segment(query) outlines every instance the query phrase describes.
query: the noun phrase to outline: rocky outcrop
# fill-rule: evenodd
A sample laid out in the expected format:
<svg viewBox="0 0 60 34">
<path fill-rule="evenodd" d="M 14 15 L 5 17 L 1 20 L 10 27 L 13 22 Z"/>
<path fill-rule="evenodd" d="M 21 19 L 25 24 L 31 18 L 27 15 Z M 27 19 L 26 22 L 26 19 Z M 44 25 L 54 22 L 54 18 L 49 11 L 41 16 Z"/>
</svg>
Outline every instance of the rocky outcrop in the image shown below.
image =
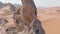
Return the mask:
<svg viewBox="0 0 60 34">
<path fill-rule="evenodd" d="M 41 25 L 41 23 L 37 18 L 37 10 L 35 5 L 33 1 L 34 0 L 22 0 L 23 9 L 22 7 L 21 11 L 21 15 L 24 22 L 27 23 L 30 28 L 31 29 L 34 31 L 29 33 L 36 34 L 45 34 L 45 33 Z M 29 26 L 29 25 L 30 25 L 31 26 Z M 32 30 L 30 30 L 30 31 L 31 31 Z"/>
<path fill-rule="evenodd" d="M 17 28 L 19 28 L 18 30 L 20 30 L 20 28 L 22 28 L 22 30 L 19 32 L 19 34 L 45 34 L 45 32 L 44 31 L 43 28 L 42 29 L 41 22 L 37 19 L 37 9 L 34 3 L 33 0 L 21 0 L 22 1 L 22 8 L 20 9 L 21 10 L 14 13 L 14 17 L 13 18 L 14 18 L 14 23 L 16 24 Z M 20 26 L 18 27 L 18 26 Z M 19 28 L 19 27 L 21 27 Z"/>
<path fill-rule="evenodd" d="M 5 3 L 4 6 L 4 7 L 9 6 L 12 11 L 15 11 L 16 9 L 16 8 L 13 4 L 9 3 Z"/>
<path fill-rule="evenodd" d="M 5 30 L 7 34 L 17 34 L 18 30 L 17 32 L 16 27 L 12 26 L 10 26 Z"/>
<path fill-rule="evenodd" d="M 4 16 L 13 14 L 13 13 L 16 9 L 12 4 L 8 3 L 7 3 L 3 5 L 5 6 L 4 7 L 0 9 L 0 16 Z"/>
<path fill-rule="evenodd" d="M 5 3 L 1 9 L 0 10 L 0 34 L 11 34 L 15 33 L 15 27 L 13 27 L 14 25 L 13 24 L 11 25 L 9 24 L 13 23 L 13 14 L 16 9 L 14 5 L 13 7 L 13 5 L 9 3 Z M 13 25 L 13 26 L 12 27 L 12 25 Z"/>
<path fill-rule="evenodd" d="M 37 9 L 34 3 L 33 0 L 21 0 L 22 1 L 22 7 L 16 10 L 16 8 L 11 4 L 10 3 L 6 3 L 6 4 L 5 3 L 3 7 L 0 9 L 0 15 L 1 17 L 0 18 L 2 18 L 2 19 L 0 19 L 0 23 L 1 25 L 5 25 L 3 27 L 0 27 L 0 34 L 45 34 L 44 30 L 43 29 L 41 25 L 41 22 L 37 19 Z M 2 16 L 4 16 L 4 18 Z M 11 20 L 10 22 L 9 20 Z M 13 13 L 15 13 L 13 14 Z M 6 18 L 4 19 L 4 18 Z M 8 19 L 6 20 L 6 19 Z M 13 18 L 13 19 L 12 19 Z M 8 20 L 8 21 L 7 20 Z M 14 20 L 14 21 L 13 21 Z M 6 24 L 7 23 L 7 24 Z"/>
<path fill-rule="evenodd" d="M 7 23 L 9 22 L 4 18 L 0 18 L 0 26 L 3 26 Z"/>
<path fill-rule="evenodd" d="M 3 6 L 3 3 L 1 1 L 0 4 L 0 10 Z"/>
<path fill-rule="evenodd" d="M 24 21 L 27 25 L 31 25 L 30 24 L 34 18 L 36 15 L 37 17 L 37 8 L 36 8 L 34 3 L 33 0 L 21 0 L 22 2 L 22 6 L 23 6 L 21 10 L 21 18 L 23 19 L 23 23 Z M 35 16 L 34 17 L 34 15 L 35 15 Z"/>
</svg>

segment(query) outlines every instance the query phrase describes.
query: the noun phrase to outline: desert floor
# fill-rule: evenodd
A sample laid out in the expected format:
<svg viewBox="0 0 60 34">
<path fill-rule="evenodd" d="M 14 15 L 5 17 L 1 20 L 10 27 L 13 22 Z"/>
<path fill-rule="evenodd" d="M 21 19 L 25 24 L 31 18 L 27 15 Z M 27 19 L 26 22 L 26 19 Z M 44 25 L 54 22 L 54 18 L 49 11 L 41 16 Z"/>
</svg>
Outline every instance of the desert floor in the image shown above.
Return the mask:
<svg viewBox="0 0 60 34">
<path fill-rule="evenodd" d="M 47 34 L 60 34 L 60 13 L 58 12 L 54 12 L 53 10 L 53 13 L 50 13 L 50 11 L 46 11 L 46 12 L 38 10 L 38 18 L 41 22 L 44 29 L 46 33 Z"/>
</svg>

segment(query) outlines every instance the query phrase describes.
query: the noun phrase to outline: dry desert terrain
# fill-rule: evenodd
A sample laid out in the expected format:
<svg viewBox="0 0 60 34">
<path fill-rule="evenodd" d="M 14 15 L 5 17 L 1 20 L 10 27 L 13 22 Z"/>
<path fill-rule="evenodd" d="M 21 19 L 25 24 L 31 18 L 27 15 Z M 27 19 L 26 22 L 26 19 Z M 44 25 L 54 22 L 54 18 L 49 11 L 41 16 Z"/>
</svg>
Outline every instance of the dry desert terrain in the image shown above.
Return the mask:
<svg viewBox="0 0 60 34">
<path fill-rule="evenodd" d="M 53 7 L 55 8 L 49 7 L 51 8 L 39 9 L 38 10 L 38 18 L 42 23 L 42 25 L 46 33 L 47 34 L 60 34 L 60 8 L 58 7 Z"/>
</svg>

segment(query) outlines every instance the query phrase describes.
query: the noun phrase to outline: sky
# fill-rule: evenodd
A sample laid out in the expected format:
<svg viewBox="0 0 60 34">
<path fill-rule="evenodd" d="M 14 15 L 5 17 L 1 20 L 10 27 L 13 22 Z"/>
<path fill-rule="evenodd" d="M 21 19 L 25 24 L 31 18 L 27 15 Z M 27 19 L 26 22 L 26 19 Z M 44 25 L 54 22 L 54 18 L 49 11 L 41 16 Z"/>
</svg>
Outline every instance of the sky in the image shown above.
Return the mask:
<svg viewBox="0 0 60 34">
<path fill-rule="evenodd" d="M 39 7 L 51 7 L 60 6 L 60 0 L 34 0 L 36 6 Z M 21 4 L 21 0 L 0 0 L 1 2 L 6 3 L 18 4 Z"/>
</svg>

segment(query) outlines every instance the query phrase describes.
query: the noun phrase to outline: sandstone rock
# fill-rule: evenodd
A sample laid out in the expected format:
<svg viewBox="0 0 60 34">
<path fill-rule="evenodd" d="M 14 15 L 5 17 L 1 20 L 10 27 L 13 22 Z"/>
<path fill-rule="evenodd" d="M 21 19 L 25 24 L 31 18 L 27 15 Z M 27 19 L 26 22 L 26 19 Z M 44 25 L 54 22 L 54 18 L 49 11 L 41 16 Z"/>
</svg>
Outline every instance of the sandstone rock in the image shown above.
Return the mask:
<svg viewBox="0 0 60 34">
<path fill-rule="evenodd" d="M 16 9 L 16 8 L 13 4 L 9 3 L 5 3 L 4 6 L 4 7 L 8 7 L 6 6 L 10 7 L 11 12 L 12 11 L 15 11 Z"/>
<path fill-rule="evenodd" d="M 17 32 L 16 27 L 12 26 L 10 26 L 5 30 L 7 34 L 16 34 Z"/>
<path fill-rule="evenodd" d="M 34 0 L 21 0 L 22 2 L 22 7 L 20 13 L 21 13 L 21 17 L 22 21 L 28 25 L 30 25 L 30 23 L 31 23 L 35 16 L 34 15 L 38 16 L 37 15 L 37 9 L 33 1 Z"/>
<path fill-rule="evenodd" d="M 37 34 L 45 34 L 44 30 L 41 25 L 41 22 L 37 19 L 35 19 L 32 24 L 31 26 L 30 26 L 33 31 L 34 32 L 29 31 L 34 34 L 34 33 Z"/>
<path fill-rule="evenodd" d="M 16 11 L 15 11 L 13 16 L 14 22 L 17 26 L 17 29 L 21 31 L 23 30 L 24 26 L 22 21 L 20 17 L 20 8 Z"/>
<path fill-rule="evenodd" d="M 0 18 L 0 26 L 3 26 L 7 23 L 9 22 L 4 18 Z"/>
<path fill-rule="evenodd" d="M 16 7 L 9 3 L 5 3 L 7 4 L 4 4 L 2 8 L 0 10 L 0 16 L 12 15 L 13 13 L 16 9 Z"/>
<path fill-rule="evenodd" d="M 9 24 L 11 25 L 6 26 L 8 25 L 3 26 L 0 31 L 0 34 L 16 34 L 20 31 L 17 31 L 17 30 L 15 26 L 16 25 L 11 24 L 13 25 Z"/>
<path fill-rule="evenodd" d="M 33 0 L 21 0 L 22 1 L 22 8 L 20 9 L 21 10 L 16 12 L 16 13 L 15 12 L 13 17 L 15 20 L 14 21 L 17 27 L 19 28 L 18 30 L 20 30 L 20 28 L 22 28 L 22 31 L 19 32 L 19 34 L 45 34 L 44 30 L 43 29 L 41 25 L 41 22 L 37 19 L 37 9 L 34 3 Z M 19 12 L 18 14 L 17 12 Z M 19 26 L 19 27 L 18 27 Z M 23 27 L 23 28 L 22 28 Z"/>
<path fill-rule="evenodd" d="M 1 1 L 0 4 L 0 10 L 3 6 L 3 3 Z"/>
</svg>

